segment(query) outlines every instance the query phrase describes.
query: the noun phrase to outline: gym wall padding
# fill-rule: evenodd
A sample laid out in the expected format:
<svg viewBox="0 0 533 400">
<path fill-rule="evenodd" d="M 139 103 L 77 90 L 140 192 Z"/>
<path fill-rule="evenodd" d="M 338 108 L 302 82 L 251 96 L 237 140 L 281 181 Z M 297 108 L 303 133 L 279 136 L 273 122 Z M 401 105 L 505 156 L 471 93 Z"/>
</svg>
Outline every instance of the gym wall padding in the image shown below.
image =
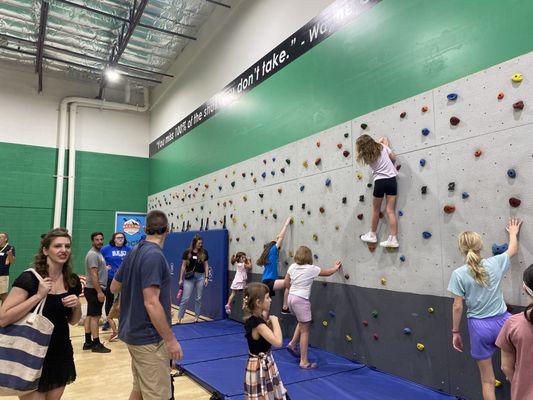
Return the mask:
<svg viewBox="0 0 533 400">
<path fill-rule="evenodd" d="M 182 263 L 182 257 L 185 250 L 189 247 L 194 236 L 198 234 L 202 236 L 204 248 L 208 251 L 209 257 L 209 282 L 208 286 L 204 288 L 202 296 L 202 310 L 201 314 L 215 320 L 226 318 L 224 307 L 227 297 L 228 283 L 228 231 L 224 229 L 217 230 L 201 231 L 194 231 L 175 233 L 170 233 L 167 237 L 164 246 L 163 251 L 171 269 L 172 281 L 172 301 L 176 306 L 176 298 L 179 287 L 179 279 Z M 194 300 L 196 291 L 194 290 L 186 309 L 194 311 Z"/>
</svg>

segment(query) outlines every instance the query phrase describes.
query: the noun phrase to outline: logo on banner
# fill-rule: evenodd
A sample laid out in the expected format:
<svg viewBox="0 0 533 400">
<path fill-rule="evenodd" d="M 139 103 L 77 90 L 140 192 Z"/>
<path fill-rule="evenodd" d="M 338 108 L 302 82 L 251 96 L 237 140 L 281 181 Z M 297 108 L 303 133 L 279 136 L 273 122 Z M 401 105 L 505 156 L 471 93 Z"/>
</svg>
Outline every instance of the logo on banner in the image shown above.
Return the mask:
<svg viewBox="0 0 533 400">
<path fill-rule="evenodd" d="M 135 235 L 140 232 L 141 228 L 139 222 L 134 219 L 128 219 L 130 220 L 126 220 L 123 224 L 123 232 L 127 233 L 129 235 Z"/>
</svg>

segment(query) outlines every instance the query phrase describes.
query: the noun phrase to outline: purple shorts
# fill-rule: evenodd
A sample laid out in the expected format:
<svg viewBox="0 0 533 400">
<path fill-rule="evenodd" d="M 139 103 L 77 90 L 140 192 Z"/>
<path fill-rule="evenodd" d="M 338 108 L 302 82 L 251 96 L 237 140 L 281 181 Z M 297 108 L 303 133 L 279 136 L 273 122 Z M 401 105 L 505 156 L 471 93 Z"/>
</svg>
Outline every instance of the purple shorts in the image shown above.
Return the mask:
<svg viewBox="0 0 533 400">
<path fill-rule="evenodd" d="M 312 321 L 311 304 L 309 300 L 295 295 L 289 294 L 288 299 L 288 304 L 290 312 L 295 315 L 298 322 L 303 323 Z"/>
<path fill-rule="evenodd" d="M 479 319 L 477 318 L 468 318 L 468 326 L 470 338 L 471 356 L 476 360 L 484 360 L 492 357 L 497 348 L 495 343 L 499 333 L 505 322 L 511 315 L 510 313 L 506 312 L 503 314 L 491 317 Z"/>
</svg>

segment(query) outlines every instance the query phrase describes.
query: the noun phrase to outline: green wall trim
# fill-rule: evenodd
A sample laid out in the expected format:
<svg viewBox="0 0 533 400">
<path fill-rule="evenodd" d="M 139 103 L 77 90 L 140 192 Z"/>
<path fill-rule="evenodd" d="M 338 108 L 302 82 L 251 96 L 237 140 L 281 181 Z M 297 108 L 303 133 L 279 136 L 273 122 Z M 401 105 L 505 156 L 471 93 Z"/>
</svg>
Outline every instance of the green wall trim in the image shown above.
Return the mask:
<svg viewBox="0 0 533 400">
<path fill-rule="evenodd" d="M 530 18 L 533 13 L 533 2 L 525 0 L 490 0 L 482 1 L 442 0 L 427 1 L 421 0 L 383 0 L 372 9 L 289 65 L 207 121 L 150 159 L 150 195 L 292 142 L 354 118 L 533 50 L 533 25 Z"/>
</svg>

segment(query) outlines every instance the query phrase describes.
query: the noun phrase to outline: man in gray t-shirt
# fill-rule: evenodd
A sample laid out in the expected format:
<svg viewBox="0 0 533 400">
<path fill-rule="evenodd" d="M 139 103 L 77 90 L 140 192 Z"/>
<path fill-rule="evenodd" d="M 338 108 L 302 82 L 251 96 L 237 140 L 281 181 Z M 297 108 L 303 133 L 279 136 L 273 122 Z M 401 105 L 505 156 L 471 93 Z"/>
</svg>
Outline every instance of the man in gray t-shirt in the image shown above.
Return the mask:
<svg viewBox="0 0 533 400">
<path fill-rule="evenodd" d="M 99 323 L 105 298 L 105 291 L 107 283 L 107 269 L 105 260 L 100 251 L 103 245 L 104 235 L 100 232 L 95 232 L 91 234 L 92 246 L 85 258 L 86 274 L 86 286 L 84 290 L 84 294 L 87 301 L 87 316 L 84 324 L 85 330 L 85 342 L 83 346 L 83 350 L 91 350 L 98 353 L 109 353 L 111 350 L 103 346 L 99 339 Z"/>
</svg>

